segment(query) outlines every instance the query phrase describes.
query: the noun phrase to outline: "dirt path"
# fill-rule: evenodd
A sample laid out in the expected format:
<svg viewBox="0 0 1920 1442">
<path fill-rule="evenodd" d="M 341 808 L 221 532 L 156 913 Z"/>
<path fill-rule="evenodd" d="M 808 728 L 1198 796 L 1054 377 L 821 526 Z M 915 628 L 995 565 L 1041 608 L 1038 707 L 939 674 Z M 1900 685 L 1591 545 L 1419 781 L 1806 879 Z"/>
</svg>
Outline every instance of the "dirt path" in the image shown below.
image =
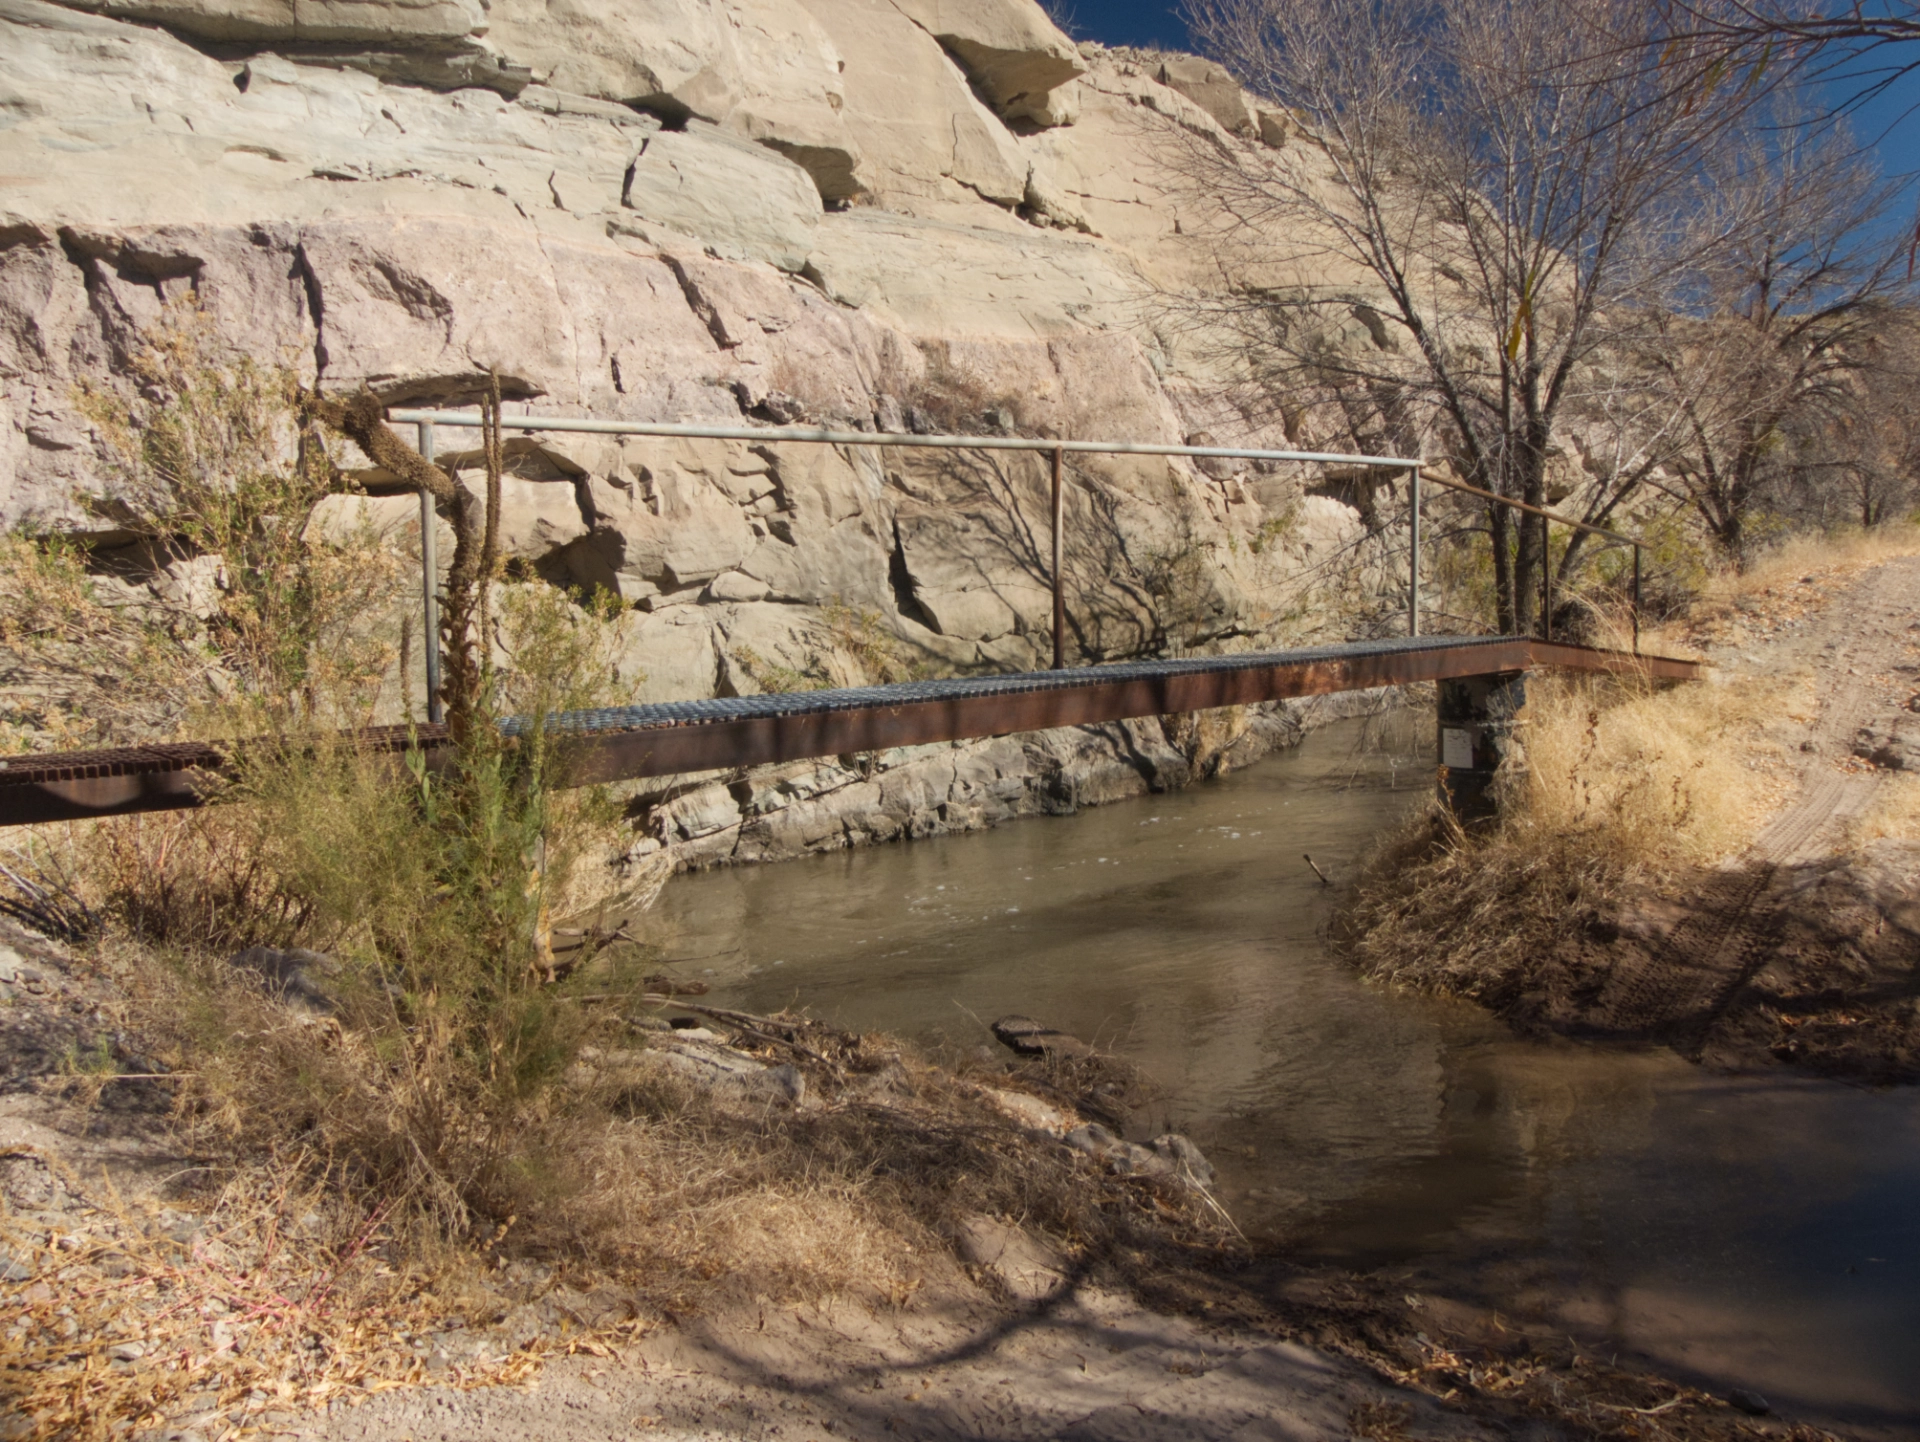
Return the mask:
<svg viewBox="0 0 1920 1442">
<path fill-rule="evenodd" d="M 1904 558 L 1880 564 L 1828 590 L 1813 606 L 1781 587 L 1742 614 L 1716 649 L 1716 663 L 1728 672 L 1807 677 L 1814 690 L 1813 716 L 1788 740 L 1794 760 L 1790 799 L 1744 853 L 1699 879 L 1678 920 L 1652 936 L 1653 945 L 1609 948 L 1605 978 L 1585 1012 L 1584 1031 L 1664 1039 L 1688 1055 L 1735 1063 L 1754 1060 L 1757 1046 L 1779 1058 L 1805 1020 L 1796 993 L 1843 990 L 1850 970 L 1836 953 L 1826 956 L 1826 976 L 1817 976 L 1819 958 L 1795 956 L 1795 931 L 1820 930 L 1821 913 L 1843 911 L 1849 897 L 1819 896 L 1822 880 L 1839 879 L 1825 891 L 1885 891 L 1884 878 L 1838 875 L 1850 825 L 1872 806 L 1894 773 L 1861 759 L 1862 735 L 1894 733 L 1915 689 L 1920 650 L 1920 558 Z M 1879 978 L 1878 1001 L 1902 1003 L 1910 990 L 1896 978 Z M 1914 1019 L 1887 1018 L 1906 1031 Z M 1797 587 L 1815 588 L 1820 578 L 1807 577 Z"/>
<path fill-rule="evenodd" d="M 956 1297 L 891 1313 L 844 1302 L 829 1308 L 750 1308 L 659 1333 L 613 1358 L 569 1361 L 549 1368 L 534 1391 L 476 1393 L 430 1390 L 388 1395 L 292 1433 L 357 1442 L 583 1442 L 587 1438 L 758 1439 L 1072 1439 L 1076 1442 L 1239 1442 L 1353 1436 L 1355 1417 L 1403 1415 L 1422 1439 L 1490 1438 L 1496 1435 L 1416 1394 L 1387 1386 L 1348 1361 L 1272 1338 L 1217 1332 L 1147 1310 L 1109 1293 L 1066 1285 L 1054 1299 L 1012 1316 Z"/>
</svg>

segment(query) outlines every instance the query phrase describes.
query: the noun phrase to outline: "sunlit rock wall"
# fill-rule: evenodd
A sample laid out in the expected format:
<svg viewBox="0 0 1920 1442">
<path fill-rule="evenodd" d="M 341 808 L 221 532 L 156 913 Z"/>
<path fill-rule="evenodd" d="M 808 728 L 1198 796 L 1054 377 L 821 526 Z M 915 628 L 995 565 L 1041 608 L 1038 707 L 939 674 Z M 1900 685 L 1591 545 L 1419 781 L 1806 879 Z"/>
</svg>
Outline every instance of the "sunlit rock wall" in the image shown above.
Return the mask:
<svg viewBox="0 0 1920 1442">
<path fill-rule="evenodd" d="M 1237 284 L 1202 243 L 1206 206 L 1182 178 L 1196 140 L 1271 164 L 1290 131 L 1209 65 L 1074 46 L 1031 0 L 134 0 L 0 3 L 0 520 L 118 543 L 110 474 L 74 395 L 81 382 L 128 384 L 128 359 L 169 303 L 195 302 L 233 351 L 292 365 L 306 382 L 409 404 L 464 404 L 497 366 L 515 414 L 670 421 L 772 421 L 1175 442 L 1202 430 L 1229 442 L 1286 444 L 1235 417 L 1231 347 L 1195 328 L 1168 297 Z M 1049 655 L 1047 475 L 1039 458 L 544 436 L 535 424 L 512 445 L 504 534 L 525 575 L 617 592 L 642 698 L 672 699 L 871 678 L 876 654 L 926 672 L 1031 667 Z M 1354 508 L 1310 491 L 1304 471 L 1078 457 L 1071 469 L 1067 579 L 1075 660 L 1342 632 L 1395 605 Z M 363 464 L 369 498 L 331 502 L 322 526 L 368 511 L 396 530 L 412 524 L 411 502 Z M 442 435 L 442 455 L 459 462 L 472 436 Z"/>
</svg>

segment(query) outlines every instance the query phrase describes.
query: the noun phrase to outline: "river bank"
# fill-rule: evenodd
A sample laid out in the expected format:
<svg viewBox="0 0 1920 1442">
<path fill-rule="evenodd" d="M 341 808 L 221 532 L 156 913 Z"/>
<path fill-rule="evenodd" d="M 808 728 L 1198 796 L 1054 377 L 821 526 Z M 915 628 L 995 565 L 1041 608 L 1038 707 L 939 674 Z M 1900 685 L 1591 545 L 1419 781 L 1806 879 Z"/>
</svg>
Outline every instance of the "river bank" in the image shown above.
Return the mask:
<svg viewBox="0 0 1920 1442">
<path fill-rule="evenodd" d="M 0 1102 L 5 1257 L 0 1284 L 15 1316 L 0 1363 L 12 1437 L 121 1433 L 159 1442 L 263 1435 L 401 1442 L 409 1438 L 584 1439 L 641 1432 L 674 1439 L 964 1437 L 1127 1439 L 1314 1437 L 1464 1439 L 1630 1436 L 1633 1418 L 1654 1415 L 1669 1438 L 1812 1437 L 1636 1363 L 1383 1275 L 1255 1258 L 1230 1232 L 1208 1233 L 1172 1178 L 1117 1171 L 1058 1139 L 1079 1117 L 1060 1098 L 1061 1075 L 1012 1058 L 958 1072 L 870 1050 L 885 1042 L 816 1028 L 805 1033 L 845 1074 L 790 1049 L 813 1105 L 734 1104 L 704 1112 L 706 1166 L 742 1168 L 741 1135 L 788 1134 L 815 1171 L 833 1172 L 832 1149 L 863 1136 L 868 1173 L 858 1196 L 819 1186 L 777 1218 L 738 1189 L 731 1210 L 702 1213 L 728 1244 L 706 1275 L 635 1283 L 496 1234 L 465 1259 L 422 1257 L 365 1216 L 340 1229 L 321 1200 L 235 1158 L 195 1155 L 171 1114 L 165 1072 L 75 1068 L 75 1056 L 116 1056 L 133 1038 L 98 1028 L 127 1002 L 95 967 L 10 931 L 9 1081 Z M 964 1224 L 943 1235 L 903 1225 L 897 1183 L 924 1183 L 932 1157 L 893 1177 L 901 1126 L 940 1149 L 960 1190 L 982 1174 L 1021 1178 L 1026 1214 L 956 1209 Z M 1083 1207 L 1078 1235 L 1042 1199 L 1064 1179 Z M 807 1251 L 788 1266 L 753 1265 L 769 1240 Z"/>
<path fill-rule="evenodd" d="M 1668 640 L 1696 646 L 1715 664 L 1714 694 L 1647 696 L 1614 688 L 1541 689 L 1546 698 L 1522 733 L 1531 773 L 1512 779 L 1516 808 L 1494 832 L 1462 838 L 1416 826 L 1378 856 L 1341 923 L 1348 949 L 1369 977 L 1470 998 L 1527 1033 L 1662 1045 L 1715 1067 L 1765 1070 L 1782 1066 L 1869 1084 L 1920 1081 L 1920 685 L 1920 557 L 1885 556 L 1780 567 L 1697 613 Z M 1675 748 L 1692 747 L 1690 763 L 1674 767 Z M 1629 794 L 1651 776 L 1658 796 Z"/>
<path fill-rule="evenodd" d="M 1306 735 L 1342 720 L 1380 715 L 1405 703 L 1400 688 L 1378 688 L 1179 716 L 1158 717 L 884 751 L 731 772 L 669 778 L 635 787 L 627 804 L 644 836 L 635 856 L 664 852 L 678 871 L 788 860 L 888 842 L 968 834 L 1020 818 L 1069 815 L 1088 807 L 1217 779 L 1299 744 Z"/>
</svg>

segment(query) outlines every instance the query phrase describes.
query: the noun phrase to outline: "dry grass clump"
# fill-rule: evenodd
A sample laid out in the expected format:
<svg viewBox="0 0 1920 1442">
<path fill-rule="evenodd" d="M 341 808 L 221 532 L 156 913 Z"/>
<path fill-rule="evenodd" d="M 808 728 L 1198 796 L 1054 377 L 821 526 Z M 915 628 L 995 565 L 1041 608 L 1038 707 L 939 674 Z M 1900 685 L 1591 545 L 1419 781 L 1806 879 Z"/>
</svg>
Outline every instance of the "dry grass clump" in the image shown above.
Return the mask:
<svg viewBox="0 0 1920 1442">
<path fill-rule="evenodd" d="M 1498 1008 L 1523 990 L 1531 973 L 1566 938 L 1606 911 L 1627 888 L 1686 867 L 1712 864 L 1741 846 L 1773 803 L 1760 727 L 1772 712 L 1771 693 L 1758 682 L 1690 684 L 1662 691 L 1608 678 L 1551 677 L 1531 680 L 1519 730 L 1526 765 L 1505 780 L 1502 818 L 1490 832 L 1469 835 L 1438 814 L 1413 821 L 1375 854 L 1341 922 L 1341 939 L 1367 975 L 1379 980 L 1471 997 Z"/>
<path fill-rule="evenodd" d="M 714 1091 L 690 1084 L 663 1053 L 651 1002 L 629 1018 L 601 992 L 555 997 L 568 1064 L 507 1104 L 439 1057 L 412 1065 L 407 1083 L 386 1074 L 379 1034 L 292 1012 L 262 997 L 229 996 L 203 1019 L 235 1030 L 223 1049 L 195 1048 L 204 1071 L 192 1081 L 186 1119 L 199 1140 L 242 1158 L 269 1149 L 268 1134 L 297 1139 L 301 1166 L 361 1210 L 385 1206 L 389 1233 L 423 1256 L 503 1237 L 506 1250 L 616 1284 L 649 1309 L 695 1310 L 742 1289 L 787 1298 L 848 1291 L 898 1303 L 941 1272 L 946 1239 L 967 1216 L 1011 1217 L 1092 1258 L 1112 1260 L 1130 1249 L 1219 1244 L 1222 1227 L 1203 1199 L 1171 1181 L 1118 1177 L 1011 1122 L 979 1087 L 879 1037 L 856 1037 L 794 1016 L 721 1026 L 739 1047 L 769 1064 L 792 1064 L 806 1079 L 801 1102 L 754 1089 Z M 1052 1103 L 1120 1123 L 1129 1098 L 1113 1093 L 1114 1069 L 1089 1058 L 1070 1072 L 1032 1080 Z M 450 1092 L 465 1079 L 458 1106 L 443 1105 L 429 1088 Z"/>
<path fill-rule="evenodd" d="M 179 673 L 199 662 L 190 624 L 175 624 L 112 602 L 108 585 L 91 573 L 81 547 L 56 536 L 0 535 L 0 750 L 9 753 L 87 748 L 170 734 L 178 727 L 184 706 L 165 703 L 140 678 Z"/>
<path fill-rule="evenodd" d="M 1707 864 L 1741 846 L 1772 803 L 1758 760 L 1768 753 L 1760 731 L 1779 705 L 1775 689 L 1755 680 L 1693 683 L 1662 690 L 1631 680 L 1553 676 L 1530 680 L 1520 730 L 1526 768 L 1512 779 L 1511 830 L 1532 832 L 1591 833 L 1627 864 L 1650 870 L 1682 863 Z"/>
<path fill-rule="evenodd" d="M 151 1199 L 125 1201 L 104 1186 L 88 1201 L 70 1181 L 60 1186 L 79 1204 L 48 1212 L 0 1211 L 0 1243 L 11 1263 L 0 1277 L 0 1309 L 8 1318 L 0 1349 L 0 1403 L 37 1436 L 94 1439 L 183 1422 L 222 1437 L 246 1434 L 290 1414 L 427 1380 L 430 1339 L 449 1325 L 453 1289 L 397 1256 L 381 1212 L 351 1213 L 282 1170 L 261 1168 L 226 1186 L 202 1211 L 182 1212 Z M 526 1381 L 547 1352 L 597 1343 L 585 1336 L 510 1344 L 496 1338 L 443 1367 L 432 1380 L 459 1388 Z M 498 1309 L 500 1297 L 469 1290 L 459 1302 Z"/>
<path fill-rule="evenodd" d="M 1850 827 L 1849 840 L 1855 848 L 1881 839 L 1904 840 L 1920 840 L 1920 775 L 1900 774 L 1888 778 L 1874 804 Z"/>
<path fill-rule="evenodd" d="M 497 1224 L 540 1192 L 567 1067 L 603 1026 L 604 1009 L 581 1004 L 580 992 L 637 991 L 644 948 L 591 942 L 556 955 L 554 927 L 588 902 L 621 909 L 619 810 L 594 790 L 556 791 L 548 783 L 562 753 L 535 725 L 522 736 L 482 730 L 438 772 L 417 752 L 400 761 L 318 734 L 298 746 L 243 749 L 225 806 L 102 847 L 118 866 L 103 873 L 101 910 L 173 959 L 173 984 L 155 987 L 154 1028 L 167 1036 L 172 1064 L 200 1078 L 188 1096 L 194 1124 L 215 1131 L 240 1156 L 295 1136 L 348 1193 L 392 1201 L 395 1227 L 450 1241 Z M 243 944 L 305 947 L 325 955 L 325 1017 L 293 1015 L 224 959 Z M 156 836 L 179 844 L 162 856 L 143 847 Z"/>
<path fill-rule="evenodd" d="M 1920 553 L 1920 523 L 1898 522 L 1869 529 L 1852 528 L 1830 532 L 1798 534 L 1765 551 L 1743 570 L 1727 572 L 1715 578 L 1707 590 L 1707 599 L 1733 596 L 1778 585 L 1807 573 L 1833 569 L 1856 569 Z"/>
<path fill-rule="evenodd" d="M 932 433 L 964 435 L 989 433 L 998 430 L 1029 431 L 1033 428 L 1024 399 L 993 385 L 990 378 L 978 370 L 957 363 L 946 346 L 928 346 L 925 376 L 902 400 L 909 412 L 909 422 Z"/>
<path fill-rule="evenodd" d="M 887 1043 L 785 1016 L 755 1019 L 763 1059 L 793 1058 L 805 1068 L 808 1096 L 800 1105 L 692 1088 L 652 1050 L 590 1051 L 539 1108 L 526 1110 L 511 1212 L 451 1244 L 409 1224 L 407 1197 L 351 1184 L 342 1153 L 315 1150 L 344 1137 L 337 1117 L 285 1132 L 276 1149 L 235 1155 L 223 1186 L 192 1210 L 148 1198 L 125 1203 L 104 1186 L 86 1198 L 74 1179 L 65 1206 L 0 1212 L 0 1305 L 10 1319 L 0 1351 L 0 1406 L 32 1420 L 36 1435 L 96 1439 L 144 1427 L 199 1426 L 209 1437 L 238 1435 L 328 1403 L 354 1405 L 389 1387 L 424 1384 L 482 1387 L 528 1381 L 545 1354 L 603 1350 L 664 1312 L 684 1313 L 750 1299 L 784 1302 L 838 1294 L 895 1306 L 961 1275 L 947 1241 L 969 1217 L 995 1215 L 1050 1235 L 1077 1267 L 1125 1285 L 1189 1246 L 1216 1248 L 1232 1236 L 1203 1193 L 1167 1178 L 1120 1177 L 1009 1120 L 979 1087 Z M 286 1061 L 357 1045 L 329 1021 L 234 997 L 223 1019 L 243 1030 L 237 1047 L 281 1055 L 256 1075 L 286 1077 Z M 220 1119 L 188 1110 L 191 1140 L 218 1142 Z M 1055 1079 L 1070 1086 L 1109 1073 L 1085 1058 Z M 229 1081 L 211 1080 L 197 1095 L 228 1096 Z"/>
</svg>

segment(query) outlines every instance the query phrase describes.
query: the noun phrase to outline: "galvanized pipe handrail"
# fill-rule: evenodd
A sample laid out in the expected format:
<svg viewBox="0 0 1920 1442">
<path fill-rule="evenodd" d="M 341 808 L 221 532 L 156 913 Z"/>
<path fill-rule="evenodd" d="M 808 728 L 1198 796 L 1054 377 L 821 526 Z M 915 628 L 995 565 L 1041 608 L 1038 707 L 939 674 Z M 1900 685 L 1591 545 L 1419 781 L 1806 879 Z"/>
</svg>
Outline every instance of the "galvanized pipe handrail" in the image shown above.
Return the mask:
<svg viewBox="0 0 1920 1442">
<path fill-rule="evenodd" d="M 500 415 L 500 427 L 526 434 L 565 433 L 915 449 L 1000 451 L 1045 454 L 1051 456 L 1053 667 L 1065 666 L 1065 616 L 1062 554 L 1064 457 L 1068 454 L 1123 455 L 1341 465 L 1408 472 L 1410 479 L 1409 635 L 1419 635 L 1421 486 L 1424 480 L 1541 518 L 1543 533 L 1554 522 L 1631 547 L 1634 556 L 1633 631 L 1638 652 L 1642 541 L 1608 529 L 1461 482 L 1430 475 L 1422 459 L 1279 449 L 1005 436 L 920 435 L 874 431 L 837 431 L 822 427 L 723 425 Z M 487 424 L 480 412 L 395 408 L 388 410 L 389 421 L 417 426 L 423 456 L 433 455 L 435 426 L 481 429 Z M 422 515 L 429 670 L 437 670 L 429 527 L 424 497 Z M 1551 639 L 1551 547 L 1543 543 L 1543 638 Z M 441 719 L 437 686 L 429 681 L 428 712 L 435 721 Z"/>
<path fill-rule="evenodd" d="M 1312 452 L 1107 441 L 1078 441 L 992 435 L 970 436 L 828 430 L 824 428 L 724 426 L 501 415 L 501 429 L 529 432 L 566 432 L 675 438 L 788 442 L 935 449 L 968 449 L 1267 460 L 1361 465 L 1385 469 L 1406 469 L 1424 464 L 1418 459 Z M 387 414 L 394 423 L 429 424 L 477 428 L 483 423 L 478 412 L 450 412 L 394 408 Z"/>
<path fill-rule="evenodd" d="M 1424 480 L 1635 547 L 1645 545 L 1632 537 L 1460 482 L 1433 476 L 1422 459 L 1325 452 L 1109 441 L 1075 441 L 1028 437 L 929 435 L 833 430 L 809 427 L 707 426 L 698 424 L 608 421 L 567 418 L 513 417 L 502 415 L 502 429 L 526 433 L 559 432 L 692 439 L 733 440 L 934 449 L 968 449 L 1070 454 L 1106 454 L 1354 465 L 1386 470 L 1422 470 Z M 478 413 L 395 408 L 387 414 L 394 423 L 480 428 L 482 420 Z"/>
</svg>

